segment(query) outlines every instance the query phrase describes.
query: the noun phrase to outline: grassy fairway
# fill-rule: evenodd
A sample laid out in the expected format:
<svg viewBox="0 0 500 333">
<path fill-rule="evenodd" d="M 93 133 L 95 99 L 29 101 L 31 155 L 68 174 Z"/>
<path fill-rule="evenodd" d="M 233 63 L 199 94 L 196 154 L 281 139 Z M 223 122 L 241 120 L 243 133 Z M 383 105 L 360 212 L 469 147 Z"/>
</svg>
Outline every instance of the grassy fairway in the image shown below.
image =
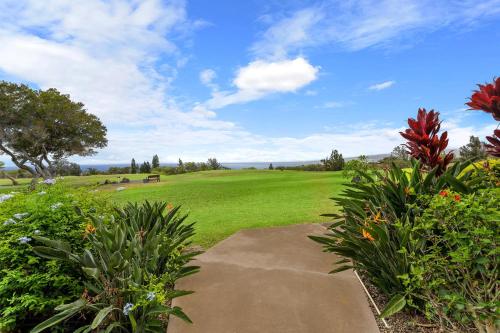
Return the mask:
<svg viewBox="0 0 500 333">
<path fill-rule="evenodd" d="M 124 191 L 116 192 L 113 187 L 106 187 L 112 192 L 112 199 L 121 204 L 131 201 L 154 200 L 165 200 L 176 205 L 181 204 L 184 210 L 190 212 L 190 220 L 197 222 L 197 233 L 195 241 L 204 246 L 209 246 L 241 229 L 302 223 L 328 221 L 318 215 L 336 210 L 330 197 L 338 194 L 342 188 L 341 184 L 344 180 L 339 172 L 268 171 L 264 170 L 232 170 L 228 171 L 217 171 L 201 172 L 172 176 L 162 176 L 162 182 L 157 184 L 129 184 Z"/>
<path fill-rule="evenodd" d="M 195 240 L 200 245 L 208 247 L 241 229 L 314 222 L 324 222 L 329 220 L 318 216 L 323 213 L 331 213 L 337 209 L 329 198 L 338 195 L 342 189 L 343 179 L 340 172 L 317 172 L 265 170 L 228 170 L 226 171 L 209 171 L 170 176 L 161 176 L 161 183 L 144 184 L 140 181 L 147 175 L 119 175 L 75 176 L 65 177 L 62 181 L 75 186 L 94 185 L 98 182 L 103 183 L 105 179 L 119 182 L 122 176 L 131 179 L 133 183 L 101 186 L 97 189 L 109 193 L 112 200 L 119 204 L 124 204 L 129 201 L 160 200 L 170 202 L 175 205 L 183 205 L 183 212 L 189 212 L 191 221 L 197 221 L 197 234 Z M 10 181 L 0 179 L 0 193 L 24 188 L 25 186 L 18 187 L 6 186 Z M 117 187 L 126 187 L 124 191 L 116 191 Z M 24 179 L 22 183 L 28 183 L 30 179 Z"/>
</svg>

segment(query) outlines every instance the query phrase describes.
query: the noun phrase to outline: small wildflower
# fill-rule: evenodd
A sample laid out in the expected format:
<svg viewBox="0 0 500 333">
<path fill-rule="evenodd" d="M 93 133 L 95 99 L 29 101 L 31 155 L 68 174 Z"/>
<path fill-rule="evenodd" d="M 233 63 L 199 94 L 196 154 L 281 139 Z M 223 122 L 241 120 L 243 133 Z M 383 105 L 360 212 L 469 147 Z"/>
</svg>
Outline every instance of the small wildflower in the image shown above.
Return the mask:
<svg viewBox="0 0 500 333">
<path fill-rule="evenodd" d="M 40 195 L 44 195 L 47 193 L 45 191 L 41 191 L 36 194 Z"/>
<path fill-rule="evenodd" d="M 56 203 L 52 205 L 51 204 L 51 209 L 53 210 L 57 210 L 59 208 L 63 206 L 64 205 L 60 202 L 59 202 L 57 203 Z"/>
<path fill-rule="evenodd" d="M 448 196 L 448 192 L 445 190 L 443 190 L 439 192 L 439 195 L 443 197 L 447 197 Z"/>
<path fill-rule="evenodd" d="M 146 298 L 149 301 L 153 301 L 155 299 L 156 295 L 154 292 L 148 292 Z"/>
<path fill-rule="evenodd" d="M 3 225 L 8 226 L 6 225 L 16 224 L 16 221 L 15 220 L 11 218 L 11 219 L 6 220 L 3 224 Z"/>
<path fill-rule="evenodd" d="M 21 244 L 25 244 L 31 241 L 32 239 L 28 237 L 24 236 L 22 237 L 21 237 L 18 239 Z"/>
<path fill-rule="evenodd" d="M 374 238 L 369 232 L 364 229 L 362 229 L 362 232 L 363 238 L 367 239 L 371 241 L 375 240 L 374 239 Z"/>
<path fill-rule="evenodd" d="M 55 179 L 45 179 L 43 182 L 44 184 L 49 185 L 53 185 L 57 182 L 56 181 Z"/>
<path fill-rule="evenodd" d="M 409 195 L 410 193 L 411 192 L 409 187 L 405 187 L 404 190 L 405 195 Z"/>
<path fill-rule="evenodd" d="M 116 188 L 116 191 L 122 191 L 126 189 L 126 187 L 120 187 Z"/>
<path fill-rule="evenodd" d="M 376 215 L 375 215 L 373 220 L 377 223 L 380 222 L 381 218 L 381 213 L 379 210 L 379 213 L 378 211 Z"/>
<path fill-rule="evenodd" d="M 173 209 L 174 207 L 172 203 L 168 203 L 167 206 L 167 210 L 169 211 Z"/>
<path fill-rule="evenodd" d="M 88 234 L 94 233 L 96 232 L 96 228 L 91 224 L 87 224 L 85 228 L 85 232 L 86 236 Z"/>
<path fill-rule="evenodd" d="M 461 200 L 461 199 L 460 195 L 456 194 L 458 195 L 454 195 L 454 199 L 456 202 L 460 202 Z"/>
<path fill-rule="evenodd" d="M 0 203 L 12 198 L 14 196 L 11 194 L 3 194 L 5 195 L 0 195 Z"/>
<path fill-rule="evenodd" d="M 37 229 L 37 230 L 34 231 L 35 236 L 36 235 L 38 235 L 42 232 L 41 231 Z"/>
<path fill-rule="evenodd" d="M 123 312 L 125 316 L 126 314 L 126 317 L 133 308 L 134 306 L 134 304 L 130 303 L 126 303 L 124 307 L 123 308 Z"/>
<path fill-rule="evenodd" d="M 18 214 L 14 214 L 13 217 L 19 220 L 20 220 L 28 216 L 30 214 L 28 213 L 16 213 Z"/>
</svg>

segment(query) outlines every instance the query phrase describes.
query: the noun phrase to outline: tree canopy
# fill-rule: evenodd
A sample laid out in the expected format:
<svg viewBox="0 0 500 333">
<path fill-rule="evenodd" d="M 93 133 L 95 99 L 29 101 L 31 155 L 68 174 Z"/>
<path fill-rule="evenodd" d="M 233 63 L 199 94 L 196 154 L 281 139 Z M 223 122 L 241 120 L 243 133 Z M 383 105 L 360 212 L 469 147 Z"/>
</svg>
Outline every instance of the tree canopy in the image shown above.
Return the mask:
<svg viewBox="0 0 500 333">
<path fill-rule="evenodd" d="M 331 171 L 335 171 L 342 170 L 344 167 L 345 162 L 344 161 L 342 154 L 340 154 L 337 150 L 333 150 L 330 155 L 330 156 L 320 161 L 324 164 L 325 170 Z"/>
<path fill-rule="evenodd" d="M 460 147 L 459 151 L 460 155 L 460 159 L 465 160 L 471 159 L 476 160 L 483 159 L 487 157 L 487 151 L 486 153 L 485 143 L 480 141 L 479 137 L 470 136 L 469 143 L 461 147 Z"/>
<path fill-rule="evenodd" d="M 83 103 L 72 101 L 69 95 L 62 94 L 55 89 L 35 90 L 23 84 L 18 84 L 0 81 L 0 154 L 7 154 L 16 166 L 31 173 L 34 178 L 40 176 L 47 178 L 52 176 L 52 165 L 54 160 L 60 160 L 73 155 L 88 156 L 96 153 L 96 149 L 107 146 L 106 128 L 96 116 L 88 113 L 84 107 Z"/>
</svg>

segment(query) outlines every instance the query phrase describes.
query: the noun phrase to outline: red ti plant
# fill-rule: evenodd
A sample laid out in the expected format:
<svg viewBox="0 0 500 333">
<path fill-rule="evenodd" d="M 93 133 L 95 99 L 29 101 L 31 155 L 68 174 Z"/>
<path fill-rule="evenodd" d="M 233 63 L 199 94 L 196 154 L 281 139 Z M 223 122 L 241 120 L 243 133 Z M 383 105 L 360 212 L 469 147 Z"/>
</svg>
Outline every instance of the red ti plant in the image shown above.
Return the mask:
<svg viewBox="0 0 500 333">
<path fill-rule="evenodd" d="M 479 90 L 474 91 L 474 92 L 470 99 L 470 102 L 466 103 L 470 108 L 472 110 L 481 110 L 488 113 L 491 113 L 495 120 L 500 121 L 500 78 L 496 78 L 493 83 L 483 85 L 479 84 Z M 494 132 L 494 136 L 487 136 L 486 139 L 491 143 L 486 145 L 487 151 L 490 154 L 496 157 L 500 157 L 500 130 L 497 128 Z"/>
<path fill-rule="evenodd" d="M 440 137 L 438 133 L 440 129 L 439 113 L 431 109 L 428 113 L 425 108 L 420 108 L 418 111 L 417 119 L 409 118 L 408 121 L 409 128 L 400 133 L 407 141 L 406 146 L 410 155 L 419 160 L 428 170 L 438 167 L 436 175 L 439 175 L 443 173 L 453 158 L 453 153 L 443 154 L 448 144 L 447 131 L 443 132 Z"/>
</svg>

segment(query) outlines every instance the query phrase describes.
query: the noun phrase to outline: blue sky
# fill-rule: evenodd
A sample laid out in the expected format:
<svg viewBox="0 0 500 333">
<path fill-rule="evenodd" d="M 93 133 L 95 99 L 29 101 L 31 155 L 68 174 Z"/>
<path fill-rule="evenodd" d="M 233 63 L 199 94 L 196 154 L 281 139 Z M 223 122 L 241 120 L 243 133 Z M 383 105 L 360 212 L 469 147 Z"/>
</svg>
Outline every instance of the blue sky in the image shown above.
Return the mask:
<svg viewBox="0 0 500 333">
<path fill-rule="evenodd" d="M 202 0 L 190 1 L 13 1 L 7 0 L 0 3 L 0 79 L 22 82 L 44 89 L 54 87 L 86 105 L 88 111 L 99 116 L 108 128 L 109 146 L 94 157 L 72 159 L 84 163 L 109 163 L 148 160 L 157 152 L 162 162 L 173 162 L 179 159 L 201 161 L 211 156 L 227 162 L 316 160 L 325 156 L 334 147 L 347 156 L 386 153 L 403 141 L 397 132 L 404 128 L 406 119 L 415 115 L 419 106 L 440 110 L 444 129 L 449 131 L 451 148 L 464 145 L 472 134 L 482 137 L 490 133 L 496 125 L 488 115 L 466 110 L 464 104 L 477 83 L 488 82 L 500 74 L 500 1 L 437 1 L 415 0 L 383 1 L 206 1 Z"/>
</svg>

